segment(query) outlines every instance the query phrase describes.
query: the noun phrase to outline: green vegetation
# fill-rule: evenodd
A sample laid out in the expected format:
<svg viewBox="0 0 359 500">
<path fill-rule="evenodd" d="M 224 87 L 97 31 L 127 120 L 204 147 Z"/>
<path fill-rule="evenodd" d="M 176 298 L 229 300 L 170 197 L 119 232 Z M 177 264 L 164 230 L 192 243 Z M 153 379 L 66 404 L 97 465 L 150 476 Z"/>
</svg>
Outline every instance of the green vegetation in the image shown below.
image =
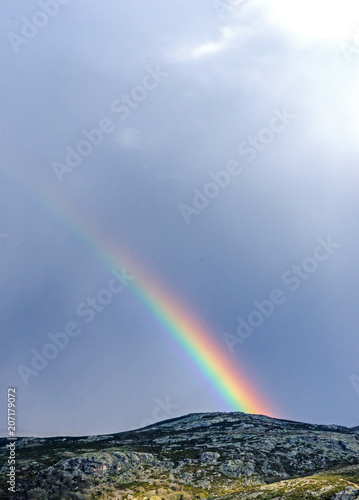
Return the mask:
<svg viewBox="0 0 359 500">
<path fill-rule="evenodd" d="M 192 415 L 150 426 L 145 429 L 106 436 L 35 439 L 20 439 L 17 448 L 17 489 L 22 500 L 90 500 L 94 499 L 153 500 L 180 500 L 203 499 L 234 500 L 255 498 L 259 500 L 334 499 L 337 493 L 347 491 L 347 500 L 359 498 L 359 431 L 354 430 L 296 423 L 238 413 L 227 414 L 204 414 Z M 6 440 L 0 440 L 0 498 L 9 499 L 6 490 Z"/>
</svg>

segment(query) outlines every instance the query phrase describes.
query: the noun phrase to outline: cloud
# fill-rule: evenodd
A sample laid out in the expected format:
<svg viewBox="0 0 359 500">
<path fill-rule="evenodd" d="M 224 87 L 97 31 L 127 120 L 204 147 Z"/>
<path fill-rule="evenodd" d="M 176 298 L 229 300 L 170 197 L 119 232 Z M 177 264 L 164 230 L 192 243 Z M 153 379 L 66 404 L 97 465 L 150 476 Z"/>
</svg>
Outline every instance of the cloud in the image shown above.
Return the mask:
<svg viewBox="0 0 359 500">
<path fill-rule="evenodd" d="M 329 2 L 325 0 L 303 0 L 300 2 L 289 2 L 286 0 L 254 0 L 260 10 L 264 11 L 268 20 L 276 25 L 278 28 L 287 32 L 288 36 L 295 37 L 303 42 L 312 43 L 316 40 L 322 39 L 330 41 L 338 41 L 351 35 L 352 31 L 356 27 L 359 11 L 358 3 L 354 0 L 343 0 L 340 2 Z"/>
<path fill-rule="evenodd" d="M 78 303 L 94 295 L 108 283 L 108 268 L 93 250 L 108 240 L 125 247 L 157 278 L 184 301 L 219 334 L 235 329 L 237 315 L 248 315 L 255 300 L 264 300 L 288 267 L 304 260 L 319 235 L 331 234 L 343 244 L 340 251 L 323 267 L 258 335 L 253 335 L 238 355 L 273 398 L 281 398 L 289 417 L 356 424 L 358 400 L 349 382 L 334 393 L 330 384 L 320 399 L 308 395 L 301 379 L 308 345 L 315 362 L 307 371 L 308 379 L 334 381 L 331 361 L 334 357 L 344 379 L 348 365 L 357 363 L 356 306 L 359 293 L 355 279 L 357 191 L 358 135 L 357 74 L 359 55 L 355 52 L 349 65 L 341 53 L 335 64 L 328 64 L 335 42 L 320 45 L 316 39 L 299 44 L 297 33 L 277 23 L 262 6 L 270 0 L 249 0 L 222 21 L 208 0 L 114 2 L 100 8 L 94 0 L 80 0 L 70 5 L 16 56 L 5 43 L 0 50 L 8 78 L 1 83 L 3 102 L 1 169 L 17 176 L 12 183 L 2 176 L 4 186 L 8 184 L 1 199 L 1 234 L 10 234 L 0 244 L 1 268 L 6 289 L 0 308 L 6 321 L 2 361 L 4 387 L 16 383 L 16 365 L 27 360 L 31 348 L 41 348 L 50 333 L 58 332 L 73 316 Z M 151 415 L 156 399 L 181 394 L 181 411 L 199 411 L 198 397 L 191 394 L 192 372 L 183 369 L 189 361 L 178 355 L 178 347 L 131 293 L 110 305 L 63 355 L 56 358 L 44 377 L 39 375 L 30 392 L 22 391 L 19 426 L 52 434 L 55 429 L 83 433 L 125 430 Z M 74 147 L 83 139 L 82 129 L 93 130 L 106 117 L 113 119 L 116 128 L 60 185 L 54 177 L 50 162 L 62 160 L 67 143 Z M 235 178 L 187 227 L 178 209 L 179 203 L 191 203 L 196 189 L 200 190 L 211 180 L 210 173 L 223 171 L 230 160 L 240 161 L 244 174 Z M 143 82 L 148 66 L 170 73 L 159 87 L 121 123 L 110 112 L 111 103 Z M 273 110 L 286 108 L 298 117 L 265 146 L 259 142 L 256 160 L 250 163 L 238 152 L 239 143 L 253 141 L 270 122 Z M 62 214 L 62 208 L 100 235 L 96 245 Z M 9 31 L 18 26 L 22 15 L 30 15 L 22 5 L 8 4 L 9 17 L 19 10 L 17 21 L 6 24 Z M 201 392 L 203 408 L 219 410 L 222 403 Z M 100 410 L 111 402 L 108 423 L 101 420 Z M 341 403 L 334 412 L 330 405 L 340 397 Z M 333 339 L 324 353 L 323 346 L 326 337 Z M 43 202 L 36 186 L 48 193 Z M 79 386 L 80 399 L 73 388 L 74 379 Z M 293 2 L 297 12 L 302 3 Z M 352 392 L 355 400 L 344 399 Z M 299 397 L 293 399 L 293 385 Z"/>
<path fill-rule="evenodd" d="M 138 130 L 133 127 L 128 127 L 123 130 L 120 133 L 116 139 L 117 139 L 117 143 L 121 148 L 128 149 L 140 149 L 141 145 L 141 136 Z"/>
<path fill-rule="evenodd" d="M 235 40 L 239 37 L 240 33 L 234 27 L 226 26 L 221 28 L 220 29 L 218 40 L 208 40 L 208 41 L 199 43 L 194 40 L 188 41 L 184 41 L 182 47 L 178 48 L 172 53 L 172 57 L 176 60 L 181 62 L 192 61 L 197 61 L 215 56 L 233 47 Z"/>
</svg>

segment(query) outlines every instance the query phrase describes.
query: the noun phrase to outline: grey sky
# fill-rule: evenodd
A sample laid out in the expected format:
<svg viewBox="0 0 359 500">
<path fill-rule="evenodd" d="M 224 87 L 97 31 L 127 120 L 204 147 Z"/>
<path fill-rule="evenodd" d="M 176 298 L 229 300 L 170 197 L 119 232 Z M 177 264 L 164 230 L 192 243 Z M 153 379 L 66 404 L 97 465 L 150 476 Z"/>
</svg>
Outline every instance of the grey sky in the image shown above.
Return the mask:
<svg viewBox="0 0 359 500">
<path fill-rule="evenodd" d="M 191 412 L 229 410 L 224 401 L 127 286 L 90 324 L 81 323 L 82 330 L 38 375 L 29 377 L 25 386 L 17 368 L 21 364 L 31 367 L 32 349 L 41 350 L 49 341 L 48 334 L 62 331 L 69 322 L 80 321 L 75 310 L 82 301 L 108 287 L 112 266 L 99 257 L 66 214 L 75 214 L 106 241 L 125 248 L 152 274 L 206 322 L 217 339 L 284 419 L 358 426 L 359 398 L 349 378 L 359 372 L 357 253 L 358 249 L 358 86 L 359 44 L 355 37 L 359 16 L 354 3 L 343 18 L 343 7 L 335 6 L 329 13 L 318 0 L 318 8 L 308 12 L 308 31 L 281 8 L 280 1 L 215 2 L 202 0 L 107 2 L 101 5 L 92 0 L 64 1 L 60 4 L 2 1 L 0 54 L 2 59 L 1 166 L 0 233 L 9 236 L 0 240 L 2 299 L 1 393 L 5 408 L 7 387 L 18 387 L 17 433 L 40 435 L 108 433 L 138 427 L 152 419 L 171 417 Z M 287 299 L 246 338 L 229 348 L 225 333 L 238 337 L 238 316 L 247 321 L 256 301 L 267 300 L 274 289 L 280 289 Z M 295 291 L 281 276 L 313 255 L 320 239 L 337 244 Z M 62 170 L 67 153 L 85 139 L 84 130 L 98 129 L 103 123 L 103 132 L 98 145 L 75 167 Z M 232 160 L 242 169 L 200 209 L 193 201 Z M 24 23 L 33 18 L 42 25 L 30 39 L 23 38 Z M 337 32 L 327 23 L 337 13 L 343 29 Z M 134 91 L 139 101 L 119 102 Z M 46 4 L 53 17 L 40 16 Z M 309 31 L 315 16 L 320 30 Z M 0 427 L 6 435 L 5 412 Z M 305 20 L 305 1 L 300 11 Z M 146 96 L 137 87 L 146 87 Z"/>
</svg>

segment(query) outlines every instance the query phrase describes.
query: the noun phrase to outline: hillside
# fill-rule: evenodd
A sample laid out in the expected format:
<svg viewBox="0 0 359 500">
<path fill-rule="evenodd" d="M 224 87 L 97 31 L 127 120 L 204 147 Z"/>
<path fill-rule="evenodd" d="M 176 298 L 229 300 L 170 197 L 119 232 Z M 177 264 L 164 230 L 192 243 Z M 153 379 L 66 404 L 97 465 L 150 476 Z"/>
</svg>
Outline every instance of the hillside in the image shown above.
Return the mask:
<svg viewBox="0 0 359 500">
<path fill-rule="evenodd" d="M 17 498 L 50 500 L 111 498 L 115 499 L 184 500 L 207 498 L 228 500 L 233 499 L 320 499 L 350 500 L 359 498 L 359 430 L 338 426 L 314 425 L 234 412 L 193 414 L 161 422 L 138 430 L 109 435 L 88 437 L 22 438 L 18 440 L 16 452 L 17 462 Z M 4 448 L 8 440 L 0 439 L 1 498 L 12 498 L 7 492 L 6 476 L 8 451 Z"/>
</svg>

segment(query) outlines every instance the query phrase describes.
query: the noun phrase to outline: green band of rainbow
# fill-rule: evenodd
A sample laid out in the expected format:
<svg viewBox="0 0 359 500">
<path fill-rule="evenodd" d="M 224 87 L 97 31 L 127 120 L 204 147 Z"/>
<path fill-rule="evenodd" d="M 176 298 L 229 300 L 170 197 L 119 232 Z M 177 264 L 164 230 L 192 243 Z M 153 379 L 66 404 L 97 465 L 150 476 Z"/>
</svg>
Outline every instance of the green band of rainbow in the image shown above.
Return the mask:
<svg viewBox="0 0 359 500">
<path fill-rule="evenodd" d="M 152 277 L 141 266 L 112 243 L 108 243 L 96 230 L 77 215 L 74 210 L 70 208 L 65 200 L 59 197 L 55 190 L 47 186 L 36 183 L 29 178 L 25 180 L 15 177 L 16 186 L 29 196 L 46 211 L 50 209 L 51 215 L 56 217 L 60 223 L 70 229 L 75 236 L 83 241 L 88 249 L 103 263 L 120 271 L 125 267 L 127 272 L 135 276 L 135 280 L 130 282 L 129 287 L 136 296 L 159 322 L 205 376 L 231 409 L 252 413 L 275 416 L 273 410 L 256 388 L 251 383 L 248 376 L 237 366 L 222 345 L 216 339 L 216 335 L 209 330 L 193 313 L 176 298 L 174 293 L 167 290 L 160 284 L 159 280 Z"/>
<path fill-rule="evenodd" d="M 275 416 L 270 406 L 258 392 L 244 373 L 234 362 L 223 346 L 216 340 L 216 336 L 185 306 L 170 292 L 159 283 L 158 279 L 154 279 L 126 256 L 123 260 L 129 264 L 128 268 L 135 275 L 136 279 L 132 287 L 138 297 L 164 327 L 166 331 L 181 347 L 210 382 L 231 409 L 245 412 Z"/>
</svg>

